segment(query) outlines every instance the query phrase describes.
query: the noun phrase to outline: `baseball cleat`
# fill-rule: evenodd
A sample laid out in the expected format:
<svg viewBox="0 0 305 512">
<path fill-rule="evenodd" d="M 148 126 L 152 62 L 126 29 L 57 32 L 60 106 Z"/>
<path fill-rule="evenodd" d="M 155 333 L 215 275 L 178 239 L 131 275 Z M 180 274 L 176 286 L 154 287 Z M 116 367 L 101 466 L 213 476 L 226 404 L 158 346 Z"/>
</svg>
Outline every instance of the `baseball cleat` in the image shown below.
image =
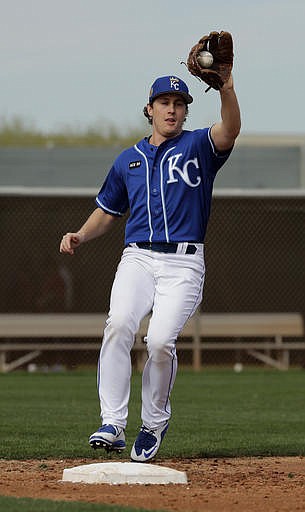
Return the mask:
<svg viewBox="0 0 305 512">
<path fill-rule="evenodd" d="M 166 424 L 161 427 L 154 429 L 149 429 L 143 425 L 141 428 L 132 448 L 131 455 L 131 460 L 135 462 L 146 462 L 152 459 L 156 455 L 158 451 L 164 436 L 168 428 L 168 421 Z"/>
<path fill-rule="evenodd" d="M 102 448 L 108 452 L 113 451 L 117 451 L 115 452 L 120 453 L 126 448 L 124 429 L 120 427 L 114 425 L 108 424 L 103 424 L 100 428 L 89 437 L 89 443 L 93 449 L 97 449 Z"/>
</svg>

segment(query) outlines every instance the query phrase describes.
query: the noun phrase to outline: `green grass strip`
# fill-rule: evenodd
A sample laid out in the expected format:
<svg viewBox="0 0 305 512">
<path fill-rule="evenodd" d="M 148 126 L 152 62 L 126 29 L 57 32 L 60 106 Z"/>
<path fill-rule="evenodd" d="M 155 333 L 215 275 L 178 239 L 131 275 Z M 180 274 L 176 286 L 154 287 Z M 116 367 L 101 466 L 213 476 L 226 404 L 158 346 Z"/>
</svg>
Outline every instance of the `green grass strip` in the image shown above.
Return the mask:
<svg viewBox="0 0 305 512">
<path fill-rule="evenodd" d="M 232 369 L 217 370 L 207 370 L 197 373 L 180 369 L 172 395 L 172 421 L 159 453 L 160 458 L 177 457 L 219 457 L 285 455 L 305 455 L 304 433 L 305 417 L 305 372 L 301 369 L 292 369 L 286 372 L 266 369 L 246 369 L 242 373 L 234 373 Z M 0 457 L 5 459 L 54 458 L 96 457 L 99 453 L 93 451 L 88 444 L 88 437 L 99 425 L 99 404 L 96 389 L 95 371 L 78 372 L 34 374 L 17 372 L 0 376 Z M 141 375 L 135 374 L 132 379 L 132 384 L 128 425 L 126 430 L 127 450 L 122 454 L 124 458 L 129 457 L 131 447 L 140 426 Z M 108 458 L 103 451 L 102 458 Z"/>
<path fill-rule="evenodd" d="M 149 510 L 141 508 L 134 508 L 115 505 L 94 504 L 82 502 L 77 502 L 57 501 L 41 499 L 22 498 L 4 497 L 0 497 L 0 510 L 4 512 L 27 512 L 163 512 L 160 510 Z"/>
</svg>

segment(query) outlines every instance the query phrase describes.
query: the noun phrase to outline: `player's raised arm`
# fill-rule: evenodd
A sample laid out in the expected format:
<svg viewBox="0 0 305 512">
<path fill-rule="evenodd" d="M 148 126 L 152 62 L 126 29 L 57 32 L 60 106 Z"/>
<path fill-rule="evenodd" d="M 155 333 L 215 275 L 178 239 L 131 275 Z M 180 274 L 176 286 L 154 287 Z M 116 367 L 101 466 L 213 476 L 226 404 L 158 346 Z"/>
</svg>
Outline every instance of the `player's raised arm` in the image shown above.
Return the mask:
<svg viewBox="0 0 305 512">
<path fill-rule="evenodd" d="M 234 88 L 232 73 L 234 52 L 233 54 L 233 41 L 232 36 L 229 32 L 223 31 L 219 32 L 213 31 L 208 35 L 204 36 L 194 45 L 189 53 L 187 64 L 188 69 L 191 74 L 198 77 L 209 86 L 206 91 L 212 88 L 220 92 L 221 104 L 221 122 L 215 124 L 211 130 L 211 135 L 217 150 L 224 151 L 232 148 L 234 142 L 240 131 L 241 124 L 239 107 Z"/>
<path fill-rule="evenodd" d="M 216 147 L 219 151 L 223 151 L 229 149 L 233 146 L 235 140 L 239 134 L 241 126 L 240 110 L 234 87 L 232 75 L 231 74 L 229 80 L 224 84 L 220 90 L 221 106 L 221 121 L 213 125 L 211 129 L 211 136 Z"/>
<path fill-rule="evenodd" d="M 67 253 L 73 255 L 75 249 L 85 242 L 98 237 L 106 233 L 111 227 L 117 218 L 104 212 L 101 208 L 96 208 L 84 224 L 78 231 L 74 233 L 70 232 L 66 233 L 63 237 L 60 244 L 60 253 Z"/>
</svg>

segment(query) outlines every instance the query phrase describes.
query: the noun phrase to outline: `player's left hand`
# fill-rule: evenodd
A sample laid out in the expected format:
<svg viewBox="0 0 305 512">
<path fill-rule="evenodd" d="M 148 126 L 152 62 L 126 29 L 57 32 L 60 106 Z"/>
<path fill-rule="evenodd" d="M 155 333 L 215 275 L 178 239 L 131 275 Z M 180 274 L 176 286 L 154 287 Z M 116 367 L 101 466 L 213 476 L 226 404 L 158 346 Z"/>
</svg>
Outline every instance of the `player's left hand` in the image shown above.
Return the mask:
<svg viewBox="0 0 305 512">
<path fill-rule="evenodd" d="M 220 90 L 225 83 L 229 81 L 233 65 L 233 42 L 231 34 L 228 32 L 223 31 L 219 32 L 214 31 L 207 35 L 203 36 L 191 50 L 187 60 L 187 66 L 190 73 L 199 78 L 209 85 L 208 89 L 213 88 L 216 90 Z M 212 54 L 213 60 L 212 64 L 205 68 L 200 59 L 200 54 L 202 51 L 206 51 Z"/>
</svg>

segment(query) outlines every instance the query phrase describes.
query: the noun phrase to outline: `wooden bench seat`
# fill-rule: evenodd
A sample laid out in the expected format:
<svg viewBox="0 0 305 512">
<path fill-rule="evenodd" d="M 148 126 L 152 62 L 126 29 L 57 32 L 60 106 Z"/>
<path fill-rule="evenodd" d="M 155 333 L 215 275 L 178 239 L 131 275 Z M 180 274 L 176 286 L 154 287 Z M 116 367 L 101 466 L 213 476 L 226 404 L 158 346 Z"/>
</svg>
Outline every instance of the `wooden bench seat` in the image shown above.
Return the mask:
<svg viewBox="0 0 305 512">
<path fill-rule="evenodd" d="M 280 369 L 287 369 L 289 365 L 289 354 L 291 350 L 305 350 L 303 316 L 299 313 L 198 313 L 189 320 L 180 335 L 177 345 L 178 350 L 191 350 L 193 357 L 193 366 L 197 371 L 201 366 L 201 353 L 206 350 L 244 350 L 253 357 L 265 363 Z M 44 351 L 77 350 L 91 350 L 98 351 L 107 315 L 102 313 L 22 314 L 0 314 L 0 371 L 8 372 L 34 359 Z M 133 350 L 139 354 L 139 367 L 143 366 L 143 362 L 146 356 L 146 347 L 142 340 L 146 334 L 149 318 L 142 321 Z M 7 352 L 27 352 L 8 364 L 6 358 Z M 81 338 L 98 339 L 94 342 L 76 341 Z M 284 341 L 286 338 L 300 338 L 300 341 Z M 271 357 L 270 351 L 276 350 L 276 357 Z M 211 338 L 217 338 L 217 341 L 204 341 Z M 73 341 L 67 342 L 63 341 L 66 337 Z"/>
</svg>

